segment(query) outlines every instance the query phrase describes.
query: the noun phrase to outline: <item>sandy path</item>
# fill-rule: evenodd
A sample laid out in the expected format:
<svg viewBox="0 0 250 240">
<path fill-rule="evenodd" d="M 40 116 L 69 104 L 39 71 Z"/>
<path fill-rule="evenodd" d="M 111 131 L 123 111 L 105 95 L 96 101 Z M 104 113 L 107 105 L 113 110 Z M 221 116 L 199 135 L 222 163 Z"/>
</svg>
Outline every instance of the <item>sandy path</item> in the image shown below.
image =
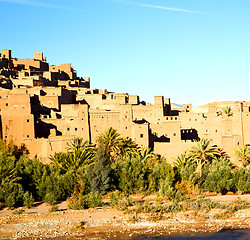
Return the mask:
<svg viewBox="0 0 250 240">
<path fill-rule="evenodd" d="M 250 203 L 250 194 L 245 194 L 247 195 L 230 195 L 214 196 L 209 196 L 208 198 L 212 200 L 212 201 L 223 202 L 228 202 L 237 201 L 235 200 L 239 199 L 246 201 L 249 201 Z"/>
<path fill-rule="evenodd" d="M 67 210 L 67 202 L 62 202 L 59 207 L 60 211 L 51 213 L 49 211 L 50 207 L 43 203 L 37 203 L 37 206 L 31 209 L 25 209 L 25 213 L 20 215 L 12 214 L 13 211 L 5 209 L 0 212 L 0 239 L 46 239 L 58 237 L 61 239 L 73 239 L 74 236 L 83 236 L 83 239 L 105 239 L 112 238 L 119 239 L 132 238 L 132 236 L 143 234 L 155 234 L 162 235 L 175 233 L 192 232 L 199 232 L 218 231 L 224 228 L 250 228 L 250 208 L 236 212 L 233 216 L 228 219 L 222 220 L 217 220 L 209 217 L 211 213 L 200 213 L 197 215 L 192 212 L 183 212 L 176 214 L 165 214 L 163 220 L 157 221 L 149 220 L 149 214 L 128 215 L 120 211 L 107 207 L 84 210 Z M 239 196 L 242 200 L 250 200 L 250 194 L 238 196 L 237 195 L 217 196 L 208 197 L 212 200 L 221 202 L 237 200 Z M 148 197 L 150 200 L 156 198 L 154 197 Z"/>
</svg>

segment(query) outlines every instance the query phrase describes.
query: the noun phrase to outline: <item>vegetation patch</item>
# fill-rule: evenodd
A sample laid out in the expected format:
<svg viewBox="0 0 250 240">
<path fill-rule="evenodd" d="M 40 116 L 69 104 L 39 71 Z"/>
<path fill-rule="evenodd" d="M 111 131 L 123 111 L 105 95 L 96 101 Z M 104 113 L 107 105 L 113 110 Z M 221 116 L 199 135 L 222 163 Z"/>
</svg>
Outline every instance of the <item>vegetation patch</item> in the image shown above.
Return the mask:
<svg viewBox="0 0 250 240">
<path fill-rule="evenodd" d="M 7 207 L 11 209 L 22 206 L 31 208 L 35 201 L 44 201 L 53 207 L 57 201 L 68 200 L 69 209 L 84 209 L 103 206 L 103 196 L 108 194 L 111 206 L 121 210 L 139 213 L 147 212 L 152 213 L 152 219 L 159 219 L 162 213 L 178 212 L 187 210 L 206 211 L 220 207 L 234 212 L 242 208 L 249 207 L 249 203 L 239 203 L 228 206 L 219 205 L 201 197 L 207 191 L 218 194 L 236 193 L 250 193 L 250 171 L 248 167 L 241 168 L 234 166 L 224 152 L 215 145 L 211 144 L 209 140 L 202 139 L 194 143 L 193 147 L 175 159 L 174 166 L 169 165 L 163 157 L 154 154 L 149 148 L 138 147 L 130 138 L 123 138 L 114 128 L 110 128 L 105 132 L 99 135 L 96 146 L 77 138 L 68 143 L 67 151 L 54 154 L 51 158 L 51 163 L 46 165 L 41 163 L 38 159 L 28 159 L 26 146 L 17 147 L 12 141 L 0 140 L 0 209 Z M 155 204 L 147 202 L 134 202 L 130 196 L 133 194 L 147 195 L 154 194 L 160 196 Z M 247 146 L 239 148 L 236 152 L 246 167 L 249 163 L 250 152 Z"/>
</svg>

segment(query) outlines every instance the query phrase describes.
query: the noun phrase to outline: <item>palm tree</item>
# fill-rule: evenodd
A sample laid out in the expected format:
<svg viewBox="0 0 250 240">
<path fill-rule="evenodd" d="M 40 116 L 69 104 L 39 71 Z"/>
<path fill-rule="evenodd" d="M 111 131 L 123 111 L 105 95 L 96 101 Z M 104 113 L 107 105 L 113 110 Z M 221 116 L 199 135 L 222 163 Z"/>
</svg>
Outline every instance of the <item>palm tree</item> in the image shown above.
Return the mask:
<svg viewBox="0 0 250 240">
<path fill-rule="evenodd" d="M 139 151 L 138 150 L 138 154 L 141 160 L 143 160 L 147 161 L 147 160 L 155 158 L 155 155 L 150 148 L 145 147 L 141 147 Z"/>
<path fill-rule="evenodd" d="M 242 163 L 244 167 L 248 166 L 250 163 L 250 147 L 245 145 L 241 145 L 243 146 L 238 147 L 235 152 L 235 153 L 238 158 Z"/>
<path fill-rule="evenodd" d="M 111 127 L 107 129 L 107 131 L 100 135 L 97 140 L 99 144 L 103 146 L 106 150 L 110 152 L 111 160 L 111 161 L 115 161 L 123 156 L 128 153 L 132 153 L 136 151 L 137 149 L 137 145 L 129 138 L 124 138 L 120 137 L 120 135 L 116 130 Z"/>
<path fill-rule="evenodd" d="M 211 145 L 209 140 L 205 139 L 201 139 L 201 140 L 195 143 L 197 144 L 193 146 L 189 151 L 189 156 L 197 162 L 200 161 L 205 163 L 210 162 L 214 159 L 219 159 L 217 158 L 221 157 L 221 152 L 219 148 L 215 145 Z"/>
<path fill-rule="evenodd" d="M 233 112 L 231 107 L 229 106 L 225 106 L 223 109 L 224 112 L 228 117 L 233 116 Z"/>
<path fill-rule="evenodd" d="M 56 164 L 56 165 L 65 170 L 72 169 L 76 170 L 80 167 L 85 165 L 89 165 L 94 162 L 95 151 L 95 147 L 92 145 L 87 141 L 83 141 L 83 139 L 81 138 L 75 138 L 74 140 L 67 144 L 67 152 L 65 153 L 59 152 L 61 153 L 57 153 L 52 157 L 50 157 L 50 160 Z"/>
<path fill-rule="evenodd" d="M 102 145 L 109 149 L 112 152 L 116 152 L 122 140 L 119 133 L 114 129 L 111 127 L 109 127 L 106 132 L 105 132 L 98 136 L 97 142 Z"/>
<path fill-rule="evenodd" d="M 174 166 L 179 170 L 183 169 L 187 167 L 188 167 L 194 163 L 193 159 L 190 157 L 186 156 L 186 154 L 180 154 L 182 155 L 178 155 L 177 158 L 173 159 L 175 160 L 174 162 Z"/>
<path fill-rule="evenodd" d="M 59 153 L 55 153 L 54 156 L 50 156 L 50 158 L 49 158 L 51 162 L 52 162 L 57 166 L 62 169 L 66 170 L 67 171 L 70 167 L 70 162 L 68 160 L 68 153 L 66 152 L 57 152 Z"/>
<path fill-rule="evenodd" d="M 15 183 L 19 180 L 21 179 L 21 178 L 17 176 L 17 168 L 15 160 L 16 159 L 12 156 L 8 156 L 2 153 L 0 153 L 0 185 L 5 182 L 8 182 Z"/>
<path fill-rule="evenodd" d="M 180 174 L 181 180 L 187 180 L 192 182 L 193 183 L 194 183 L 195 175 L 195 163 L 193 159 L 185 154 L 180 154 L 182 155 L 178 155 L 177 158 L 174 159 L 174 166 Z"/>
<path fill-rule="evenodd" d="M 216 113 L 218 117 L 221 116 L 222 116 L 222 111 L 220 110 L 219 109 Z"/>
<path fill-rule="evenodd" d="M 133 153 L 137 152 L 138 148 L 136 143 L 131 140 L 133 139 L 126 137 L 128 138 L 122 138 L 121 140 L 118 144 L 118 153 L 119 157 L 121 157 L 125 155 L 126 154 L 135 154 Z"/>
</svg>

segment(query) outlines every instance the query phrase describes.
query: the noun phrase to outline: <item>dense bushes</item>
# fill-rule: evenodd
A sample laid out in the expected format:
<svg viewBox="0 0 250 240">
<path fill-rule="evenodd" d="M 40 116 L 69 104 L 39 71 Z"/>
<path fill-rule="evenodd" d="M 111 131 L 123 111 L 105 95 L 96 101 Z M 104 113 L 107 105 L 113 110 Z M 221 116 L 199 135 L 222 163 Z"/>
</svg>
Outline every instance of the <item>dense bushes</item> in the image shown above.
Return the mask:
<svg viewBox="0 0 250 240">
<path fill-rule="evenodd" d="M 12 208 L 23 205 L 31 208 L 35 200 L 42 200 L 52 205 L 57 201 L 68 199 L 70 208 L 77 209 L 83 209 L 102 205 L 102 195 L 112 192 L 110 196 L 113 203 L 125 206 L 130 202 L 128 195 L 133 194 L 159 194 L 172 201 L 176 202 L 188 199 L 195 195 L 199 195 L 203 191 L 210 191 L 224 194 L 228 191 L 250 193 L 250 169 L 234 167 L 216 146 L 210 146 L 209 141 L 203 140 L 185 154 L 177 157 L 173 168 L 164 159 L 152 153 L 150 149 L 137 147 L 130 139 L 122 138 L 115 130 L 109 129 L 107 133 L 101 134 L 96 147 L 78 138 L 69 143 L 67 153 L 57 153 L 51 157 L 52 163 L 44 166 L 38 159 L 29 159 L 24 145 L 19 148 L 11 142 L 8 144 L 4 141 L 0 141 L 0 208 L 7 207 Z"/>
</svg>

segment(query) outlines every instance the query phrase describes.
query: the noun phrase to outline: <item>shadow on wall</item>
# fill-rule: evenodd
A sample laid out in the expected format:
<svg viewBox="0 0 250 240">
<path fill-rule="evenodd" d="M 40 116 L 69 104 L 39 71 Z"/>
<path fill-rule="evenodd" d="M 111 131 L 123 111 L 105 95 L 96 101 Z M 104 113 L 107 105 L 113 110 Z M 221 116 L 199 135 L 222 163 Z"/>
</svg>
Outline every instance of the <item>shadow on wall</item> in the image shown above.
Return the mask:
<svg viewBox="0 0 250 240">
<path fill-rule="evenodd" d="M 198 133 L 196 129 L 182 129 L 181 132 L 181 140 L 185 140 L 185 141 L 189 140 L 194 141 L 196 140 L 197 141 L 199 140 Z"/>
<path fill-rule="evenodd" d="M 163 135 L 161 136 L 157 136 L 157 135 L 152 133 L 150 129 L 150 148 L 153 148 L 154 146 L 154 142 L 165 142 L 169 143 L 170 142 L 170 138 L 167 137 Z"/>
<path fill-rule="evenodd" d="M 56 135 L 62 135 L 62 133 L 58 131 L 56 126 L 52 124 L 43 122 L 44 121 L 38 121 L 35 125 L 35 137 L 38 138 L 48 138 L 50 136 L 51 130 L 51 129 L 55 129 L 56 131 Z"/>
</svg>

